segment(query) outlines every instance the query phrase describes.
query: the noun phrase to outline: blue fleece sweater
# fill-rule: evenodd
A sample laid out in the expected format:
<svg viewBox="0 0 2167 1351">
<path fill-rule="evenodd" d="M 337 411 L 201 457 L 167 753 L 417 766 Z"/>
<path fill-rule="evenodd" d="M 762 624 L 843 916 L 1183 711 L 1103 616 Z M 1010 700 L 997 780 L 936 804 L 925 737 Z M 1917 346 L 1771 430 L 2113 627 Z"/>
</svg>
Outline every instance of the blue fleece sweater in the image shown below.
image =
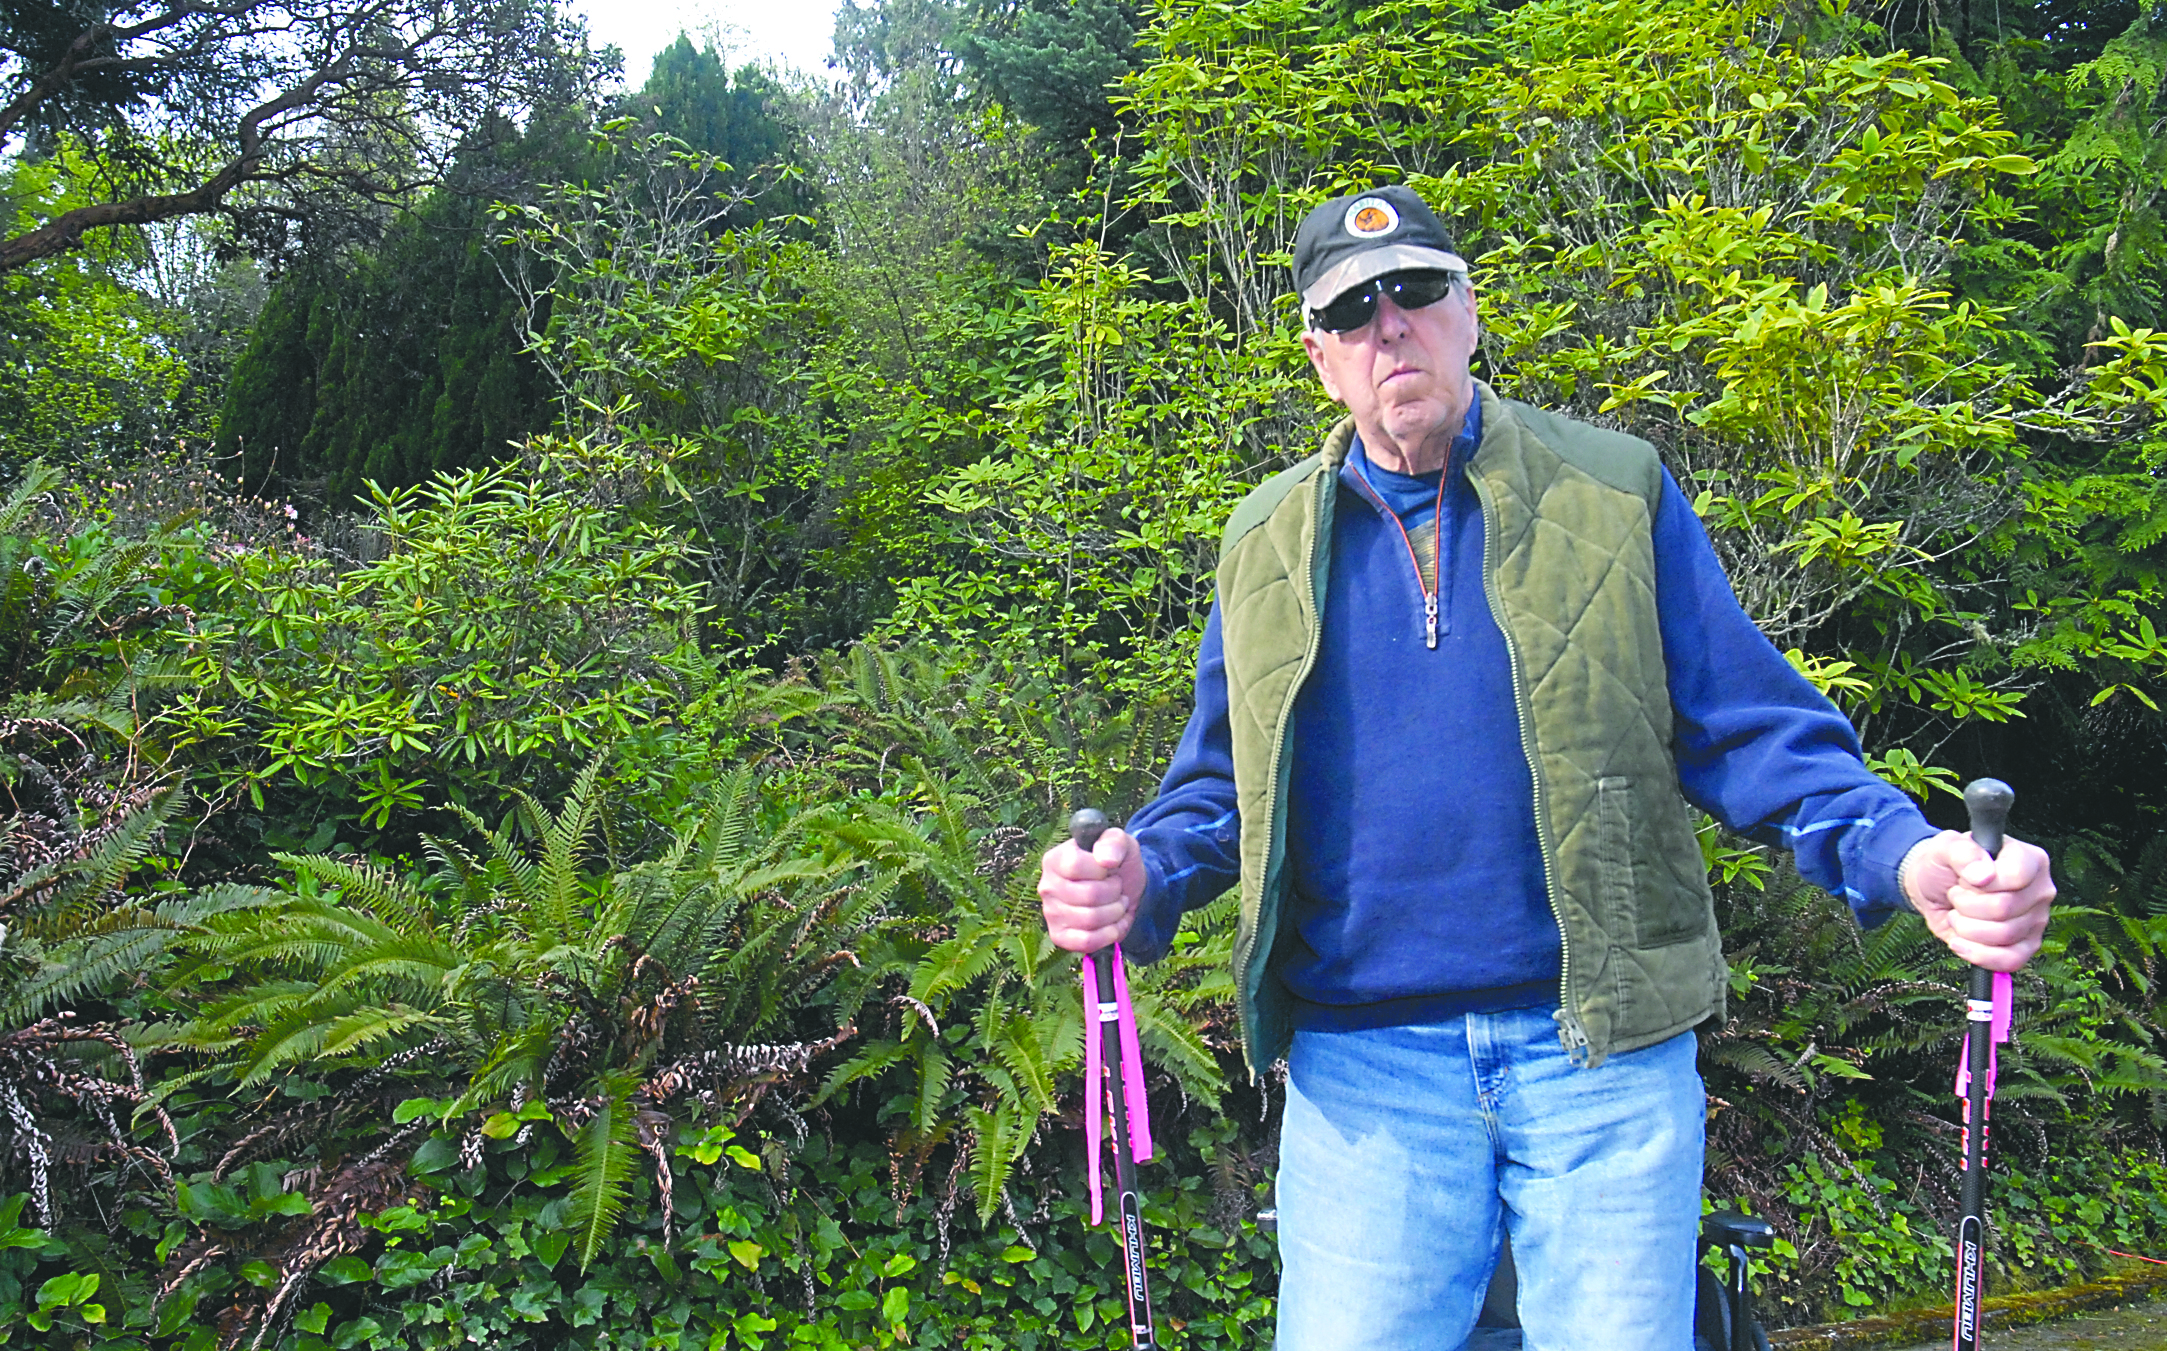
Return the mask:
<svg viewBox="0 0 2167 1351">
<path fill-rule="evenodd" d="M 1358 441 L 1341 472 L 1320 652 L 1291 717 L 1288 857 L 1293 893 L 1276 972 L 1297 998 L 1296 1026 L 1321 1029 L 1385 1026 L 1556 1000 L 1561 944 L 1543 884 L 1529 767 L 1522 749 L 1507 652 L 1483 588 L 1483 520 L 1464 468 L 1479 440 L 1479 404 L 1452 450 L 1437 514 L 1439 479 L 1416 480 L 1370 464 Z M 1851 724 L 1777 652 L 1739 607 L 1697 517 L 1668 473 L 1653 524 L 1658 616 L 1668 673 L 1680 783 L 1688 800 L 1748 837 L 1793 849 L 1802 875 L 1846 899 L 1869 926 L 1903 906 L 1895 871 L 1910 846 L 1935 832 L 1907 797 L 1865 769 Z M 1125 950 L 1147 962 L 1166 952 L 1181 915 L 1237 882 L 1239 835 L 1220 619 L 1214 607 L 1200 649 L 1194 713 L 1156 798 L 1127 823 L 1142 848 L 1149 884 Z M 1438 642 L 1427 645 L 1423 576 L 1437 550 Z"/>
</svg>

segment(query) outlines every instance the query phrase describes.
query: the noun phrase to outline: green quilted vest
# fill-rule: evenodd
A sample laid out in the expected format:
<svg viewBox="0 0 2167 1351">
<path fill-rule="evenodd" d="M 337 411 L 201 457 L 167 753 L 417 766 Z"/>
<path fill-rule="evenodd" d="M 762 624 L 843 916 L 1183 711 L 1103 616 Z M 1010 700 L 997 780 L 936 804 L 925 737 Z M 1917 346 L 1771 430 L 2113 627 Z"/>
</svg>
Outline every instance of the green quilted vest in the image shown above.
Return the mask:
<svg viewBox="0 0 2167 1351">
<path fill-rule="evenodd" d="M 1668 689 L 1656 612 L 1651 524 L 1661 485 L 1660 461 L 1648 443 L 1503 400 L 1478 383 L 1485 432 L 1467 469 L 1486 524 L 1484 587 L 1511 656 L 1549 896 L 1564 939 L 1559 1038 L 1577 1061 L 1593 1067 L 1610 1053 L 1651 1045 L 1723 1012 L 1727 976 L 1698 842 L 1677 782 Z M 1263 483 L 1237 508 L 1226 530 L 1217 576 L 1241 833 L 1241 909 L 1233 960 L 1251 1074 L 1285 1054 L 1292 1001 L 1271 961 L 1286 903 L 1287 731 L 1294 703 L 1317 655 L 1338 472 L 1355 436 L 1351 418 L 1334 427 L 1321 453 Z"/>
</svg>

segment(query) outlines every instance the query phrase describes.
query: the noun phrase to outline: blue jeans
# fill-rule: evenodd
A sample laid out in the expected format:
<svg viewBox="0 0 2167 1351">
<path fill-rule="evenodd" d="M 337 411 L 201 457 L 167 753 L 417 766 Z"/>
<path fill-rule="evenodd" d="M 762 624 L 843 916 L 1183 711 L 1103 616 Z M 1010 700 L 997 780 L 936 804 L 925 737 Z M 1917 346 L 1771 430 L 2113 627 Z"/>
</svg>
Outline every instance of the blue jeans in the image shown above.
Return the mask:
<svg viewBox="0 0 2167 1351">
<path fill-rule="evenodd" d="M 1293 1041 L 1277 1186 L 1283 1262 L 1276 1351 L 1457 1351 L 1470 1337 L 1506 1230 L 1514 1247 L 1526 1351 L 1690 1351 L 1705 1113 L 1693 1034 L 1608 1058 L 1598 1069 L 1572 1067 L 1558 1040 L 1552 1006 L 1355 1032 L 1297 1032 Z"/>
</svg>

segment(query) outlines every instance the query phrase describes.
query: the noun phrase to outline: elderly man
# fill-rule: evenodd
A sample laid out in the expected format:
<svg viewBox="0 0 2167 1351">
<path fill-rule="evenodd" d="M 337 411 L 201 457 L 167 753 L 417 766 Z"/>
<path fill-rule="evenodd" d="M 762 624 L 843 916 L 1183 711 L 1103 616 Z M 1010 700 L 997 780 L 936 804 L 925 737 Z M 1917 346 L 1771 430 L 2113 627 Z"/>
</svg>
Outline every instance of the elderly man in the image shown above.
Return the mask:
<svg viewBox="0 0 2167 1351">
<path fill-rule="evenodd" d="M 1396 186 L 1325 202 L 1302 222 L 1294 258 L 1308 353 L 1328 395 L 1348 410 L 1319 453 L 1254 490 L 1229 521 L 1196 675 L 1195 712 L 1155 801 L 1086 854 L 1065 843 L 1044 856 L 1039 894 L 1054 941 L 1082 952 L 1116 941 L 1147 962 L 1167 949 L 1181 913 L 1239 882 L 1242 906 L 1233 963 L 1249 1068 L 1289 1061 L 1280 1168 L 1280 1351 L 1448 1351 L 1467 1340 L 1505 1234 L 1510 1233 L 1527 1347 L 1551 1351 L 1685 1351 L 1690 1345 L 1705 1110 L 1692 1029 L 1722 1015 L 1727 974 L 1688 801 L 1756 839 L 1793 849 L 1800 871 L 1874 924 L 1908 903 L 1965 962 L 2012 971 L 2037 952 L 2054 892 L 2043 852 L 2014 839 L 1992 860 L 1963 834 L 1935 831 L 1907 798 L 1865 768 L 1852 727 L 1763 637 L 1740 608 L 1689 504 L 1648 443 L 1501 398 L 1469 375 L 1479 324 L 1465 265 L 1439 220 L 1411 190 Z"/>
</svg>

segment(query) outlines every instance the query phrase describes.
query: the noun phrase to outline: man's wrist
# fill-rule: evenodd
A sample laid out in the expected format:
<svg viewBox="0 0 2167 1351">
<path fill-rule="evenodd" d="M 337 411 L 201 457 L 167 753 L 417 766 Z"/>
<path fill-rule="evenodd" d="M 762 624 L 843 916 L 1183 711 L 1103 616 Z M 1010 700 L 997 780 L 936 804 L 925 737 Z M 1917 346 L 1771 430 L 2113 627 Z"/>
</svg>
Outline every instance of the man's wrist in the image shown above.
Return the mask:
<svg viewBox="0 0 2167 1351">
<path fill-rule="evenodd" d="M 1904 910 L 1916 909 L 1916 898 L 1905 889 L 1900 875 L 1917 844 L 1940 833 L 1914 808 L 1907 803 L 1878 813 L 1854 847 L 1847 842 L 1843 851 L 1843 868 L 1850 887 L 1860 894 L 1845 891 L 1862 924 L 1872 928 Z"/>
<path fill-rule="evenodd" d="M 1899 864 L 1897 872 L 1898 889 L 1905 902 L 1915 910 L 1922 910 L 1922 898 L 1916 884 L 1916 874 L 1925 862 L 1924 852 L 1939 836 L 1933 835 L 1917 841 L 1905 854 Z"/>
</svg>

